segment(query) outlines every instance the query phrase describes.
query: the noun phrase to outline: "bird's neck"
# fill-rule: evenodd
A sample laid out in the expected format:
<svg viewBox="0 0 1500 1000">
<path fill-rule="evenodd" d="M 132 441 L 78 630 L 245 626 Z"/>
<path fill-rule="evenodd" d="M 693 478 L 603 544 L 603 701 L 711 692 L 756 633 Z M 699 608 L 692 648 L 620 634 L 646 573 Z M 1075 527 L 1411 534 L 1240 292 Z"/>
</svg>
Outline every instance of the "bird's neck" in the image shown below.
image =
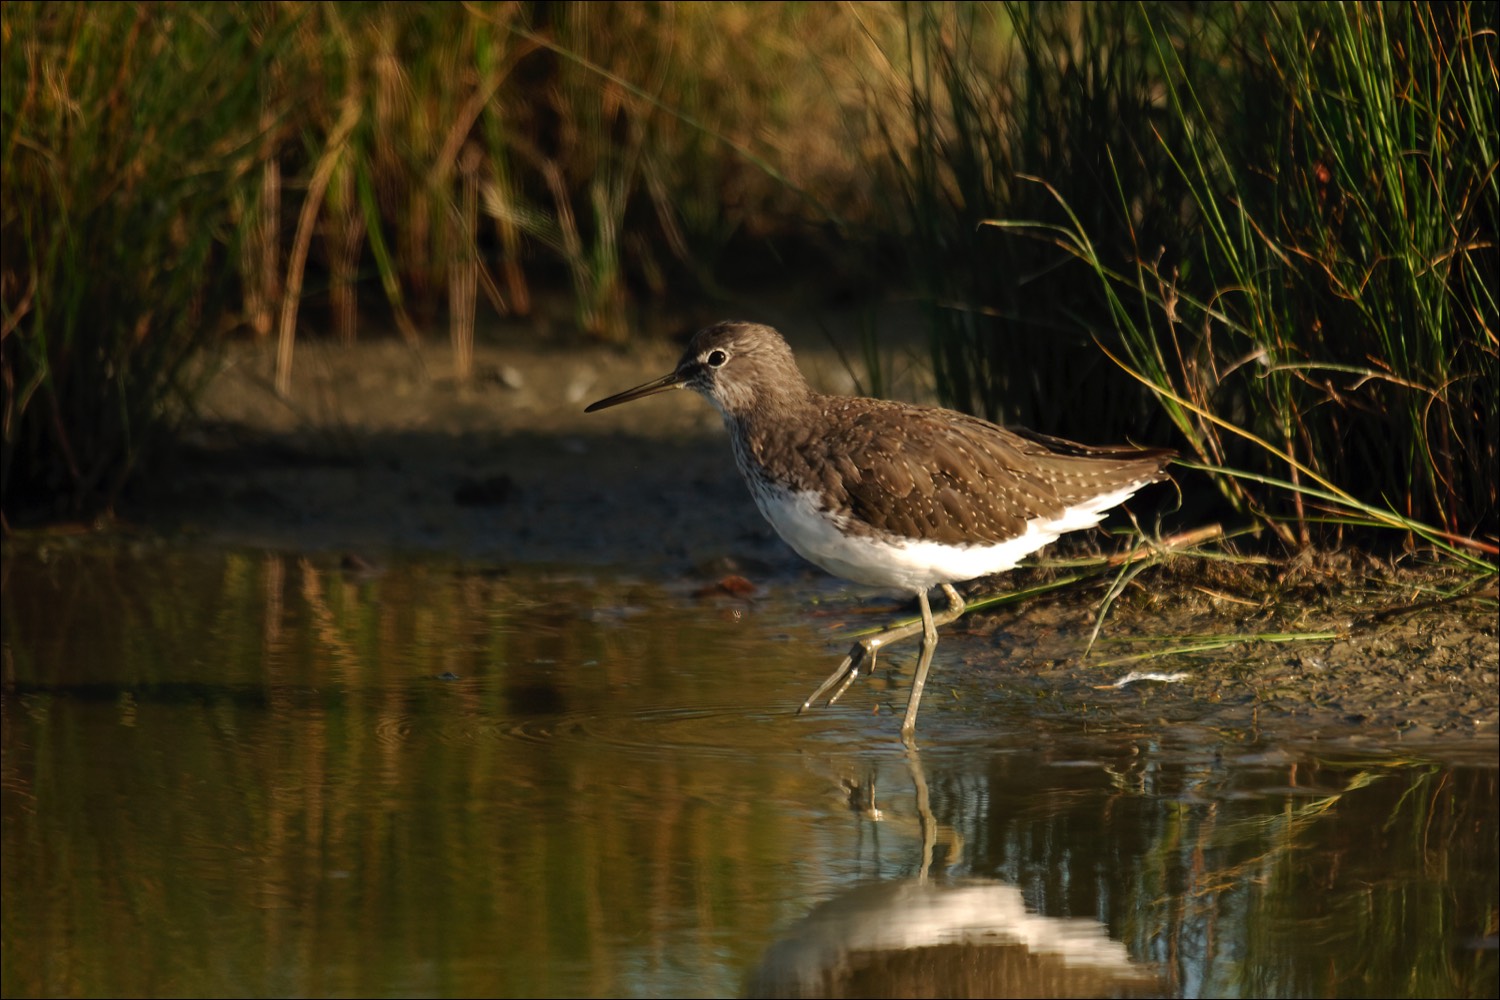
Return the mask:
<svg viewBox="0 0 1500 1000">
<path fill-rule="evenodd" d="M 771 455 L 797 451 L 818 424 L 819 396 L 802 383 L 788 390 L 784 384 L 777 391 L 758 396 L 754 405 L 732 411 L 719 407 L 732 443 L 737 466 L 747 478 L 758 477 L 771 463 Z"/>
</svg>

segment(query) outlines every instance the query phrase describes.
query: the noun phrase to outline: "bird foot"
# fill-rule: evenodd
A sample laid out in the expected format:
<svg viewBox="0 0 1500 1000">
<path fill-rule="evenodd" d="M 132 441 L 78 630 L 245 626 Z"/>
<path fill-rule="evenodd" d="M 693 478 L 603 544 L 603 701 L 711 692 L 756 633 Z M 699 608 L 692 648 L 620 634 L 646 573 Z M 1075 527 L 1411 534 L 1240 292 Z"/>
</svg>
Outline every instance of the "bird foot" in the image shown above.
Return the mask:
<svg viewBox="0 0 1500 1000">
<path fill-rule="evenodd" d="M 797 715 L 809 710 L 829 689 L 836 688 L 824 704 L 830 706 L 838 700 L 860 674 L 863 662 L 868 661 L 868 669 L 873 672 L 878 645 L 865 639 L 854 644 L 838 667 L 804 702 L 798 710 Z"/>
</svg>

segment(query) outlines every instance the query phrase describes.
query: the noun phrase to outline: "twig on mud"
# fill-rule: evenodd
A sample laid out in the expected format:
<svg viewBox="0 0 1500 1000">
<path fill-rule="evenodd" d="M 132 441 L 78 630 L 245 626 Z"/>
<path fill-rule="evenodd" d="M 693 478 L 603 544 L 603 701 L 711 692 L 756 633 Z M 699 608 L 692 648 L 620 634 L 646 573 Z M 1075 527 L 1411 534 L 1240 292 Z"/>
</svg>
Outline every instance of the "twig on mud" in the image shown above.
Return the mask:
<svg viewBox="0 0 1500 1000">
<path fill-rule="evenodd" d="M 1114 567 L 1147 559 L 1160 554 L 1193 547 L 1211 540 L 1223 537 L 1224 533 L 1222 525 L 1217 523 L 1178 533 L 1158 541 L 1147 541 L 1126 552 L 1110 556 L 1105 565 Z"/>
</svg>

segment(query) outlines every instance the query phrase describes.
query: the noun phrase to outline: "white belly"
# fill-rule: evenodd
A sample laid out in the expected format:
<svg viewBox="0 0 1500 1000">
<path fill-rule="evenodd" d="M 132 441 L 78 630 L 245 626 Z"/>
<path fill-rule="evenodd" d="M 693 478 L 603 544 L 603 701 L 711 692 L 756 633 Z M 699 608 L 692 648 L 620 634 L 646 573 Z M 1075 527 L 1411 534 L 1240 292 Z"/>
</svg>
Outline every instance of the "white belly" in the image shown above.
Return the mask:
<svg viewBox="0 0 1500 1000">
<path fill-rule="evenodd" d="M 1060 518 L 1031 520 L 1023 534 L 996 544 L 954 545 L 930 541 L 845 533 L 840 528 L 848 520 L 819 509 L 818 496 L 812 492 L 751 489 L 758 507 L 782 538 L 803 557 L 834 575 L 859 583 L 914 592 L 924 591 L 938 584 L 960 582 L 1012 569 L 1027 555 L 1044 547 L 1063 533 L 1096 525 L 1106 511 L 1124 501 L 1139 488 L 1138 483 L 1069 509 Z"/>
</svg>

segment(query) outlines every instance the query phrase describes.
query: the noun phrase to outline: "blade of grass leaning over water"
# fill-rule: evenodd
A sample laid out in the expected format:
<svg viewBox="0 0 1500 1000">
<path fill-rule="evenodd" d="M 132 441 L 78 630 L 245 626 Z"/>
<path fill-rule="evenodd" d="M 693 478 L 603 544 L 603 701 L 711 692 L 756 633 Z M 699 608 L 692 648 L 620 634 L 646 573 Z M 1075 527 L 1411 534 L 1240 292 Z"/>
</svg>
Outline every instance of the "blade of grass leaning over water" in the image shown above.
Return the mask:
<svg viewBox="0 0 1500 1000">
<path fill-rule="evenodd" d="M 1029 171 L 1063 213 L 1014 211 L 994 225 L 1040 238 L 1085 264 L 1109 308 L 1111 328 L 1095 325 L 1094 341 L 1128 357 L 1191 448 L 1207 466 L 1243 468 L 1355 496 L 1380 496 L 1395 518 L 1421 522 L 1449 539 L 1493 535 L 1500 503 L 1500 408 L 1494 219 L 1500 212 L 1500 128 L 1497 122 L 1497 9 L 1491 4 L 1432 5 L 1400 3 L 1247 7 L 1205 17 L 1165 5 L 1139 4 L 1130 23 L 1150 57 L 1140 84 L 1158 95 L 1149 112 L 1126 122 L 1128 133 L 1153 139 L 1140 149 L 1112 134 L 1100 147 L 1105 191 L 1113 190 L 1114 212 L 1100 215 L 1097 196 L 1081 203 L 1054 172 Z M 1215 483 L 1238 510 L 1255 513 L 1291 547 L 1306 545 L 1321 525 L 1299 490 L 1259 490 L 1248 480 L 1218 477 Z M 1180 238 L 1161 239 L 1162 215 L 1177 210 Z M 1207 411 L 1255 436 L 1240 440 L 1201 415 Z M 1178 192 L 1178 209 L 1151 201 L 1150 192 Z M 1047 52 L 1026 50 L 1025 58 L 1045 65 Z"/>
<path fill-rule="evenodd" d="M 1093 666 L 1102 668 L 1118 666 L 1150 660 L 1215 651 L 1239 645 L 1267 644 L 1285 644 L 1309 641 L 1333 641 L 1345 638 L 1348 633 L 1340 631 L 1320 631 L 1300 633 L 1280 632 L 1210 634 L 1202 635 L 1134 636 L 1103 639 L 1105 644 L 1153 644 L 1157 647 L 1142 653 L 1091 661 Z"/>
</svg>

